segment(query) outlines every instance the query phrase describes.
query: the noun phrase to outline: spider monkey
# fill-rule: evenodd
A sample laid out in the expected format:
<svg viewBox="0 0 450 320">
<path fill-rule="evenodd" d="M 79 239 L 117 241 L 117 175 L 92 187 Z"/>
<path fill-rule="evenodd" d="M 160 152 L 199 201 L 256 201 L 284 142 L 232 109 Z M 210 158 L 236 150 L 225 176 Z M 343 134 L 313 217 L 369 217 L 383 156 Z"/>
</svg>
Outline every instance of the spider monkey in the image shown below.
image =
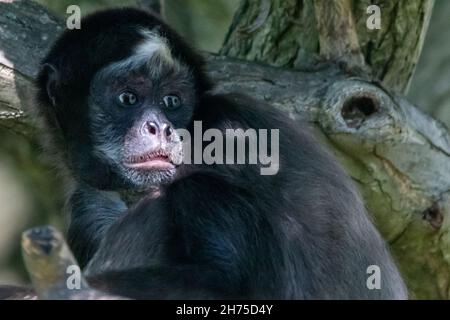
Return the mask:
<svg viewBox="0 0 450 320">
<path fill-rule="evenodd" d="M 71 211 L 69 242 L 93 286 L 110 293 L 133 298 L 371 299 L 407 299 L 407 290 L 384 242 L 370 220 L 354 184 L 332 155 L 315 141 L 304 124 L 294 122 L 281 112 L 255 99 L 239 94 L 214 94 L 213 84 L 205 72 L 202 57 L 164 23 L 151 14 L 135 9 L 112 9 L 85 17 L 80 30 L 65 30 L 43 61 L 38 80 L 38 109 L 44 121 L 51 146 L 75 182 L 76 188 L 70 197 Z M 272 175 L 261 175 L 262 164 L 180 164 L 185 147 L 177 128 L 193 132 L 195 121 L 201 121 L 204 129 L 279 129 L 279 171 Z M 371 290 L 367 286 L 367 267 L 377 265 L 381 269 L 382 288 Z M 268 149 L 275 150 L 275 144 L 269 143 Z"/>
</svg>

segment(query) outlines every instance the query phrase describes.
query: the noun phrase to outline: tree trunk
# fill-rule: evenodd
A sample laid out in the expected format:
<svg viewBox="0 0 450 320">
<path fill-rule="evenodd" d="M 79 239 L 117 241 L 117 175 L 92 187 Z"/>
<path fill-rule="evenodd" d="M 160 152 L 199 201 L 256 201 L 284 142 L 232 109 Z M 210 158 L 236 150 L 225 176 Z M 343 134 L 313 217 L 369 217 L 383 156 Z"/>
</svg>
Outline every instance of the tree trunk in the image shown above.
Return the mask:
<svg viewBox="0 0 450 320">
<path fill-rule="evenodd" d="M 448 226 L 443 222 L 448 213 L 445 208 L 448 188 L 448 177 L 443 178 L 442 188 L 430 185 L 431 180 L 437 181 L 448 168 L 448 140 L 442 150 L 446 164 L 442 163 L 432 168 L 428 164 L 437 160 L 441 156 L 429 154 L 430 146 L 438 141 L 427 134 L 435 135 L 446 130 L 438 123 L 424 123 L 432 121 L 402 99 L 391 94 L 406 92 L 419 57 L 434 1 L 386 1 L 344 0 L 340 1 L 310 0 L 301 1 L 267 0 L 244 0 L 236 14 L 221 53 L 234 57 L 300 70 L 320 70 L 323 66 L 323 60 L 335 62 L 346 72 L 363 80 L 382 83 L 384 90 L 379 86 L 371 90 L 368 82 L 355 82 L 345 78 L 342 83 L 328 77 L 332 84 L 322 93 L 326 97 L 315 105 L 305 100 L 309 117 L 316 108 L 325 113 L 314 119 L 354 178 L 359 183 L 368 207 L 382 232 L 390 243 L 410 288 L 415 296 L 420 298 L 433 297 L 449 298 L 449 249 Z M 369 16 L 366 11 L 370 4 L 377 4 L 381 10 L 381 30 L 369 30 L 365 24 Z M 386 104 L 381 95 L 389 97 L 390 103 Z M 324 115 L 335 107 L 335 112 Z"/>
<path fill-rule="evenodd" d="M 294 69 L 278 68 L 212 55 L 207 56 L 209 73 L 218 84 L 217 90 L 222 92 L 241 91 L 264 100 L 285 111 L 295 120 L 306 120 L 314 126 L 317 136 L 329 145 L 359 185 L 367 205 L 378 227 L 389 242 L 413 296 L 420 298 L 449 298 L 450 272 L 450 225 L 448 219 L 450 212 L 450 135 L 441 124 L 421 112 L 398 93 L 406 90 L 417 61 L 432 1 L 378 1 L 382 9 L 382 30 L 369 31 L 364 28 L 365 6 L 369 1 L 346 1 L 326 7 L 324 1 L 261 0 L 244 0 L 235 18 L 222 51 L 231 56 Z M 29 1 L 0 1 L 0 27 L 0 106 L 3 118 L 0 124 L 18 130 L 33 128 L 30 119 L 25 116 L 30 102 L 31 83 L 36 74 L 38 62 L 51 42 L 60 31 L 57 27 L 62 25 L 41 8 Z M 334 23 L 344 29 L 336 33 L 333 29 Z M 352 21 L 356 12 L 361 19 Z M 374 81 L 378 78 L 382 81 L 383 86 Z M 413 24 L 413 16 L 419 19 Z"/>
<path fill-rule="evenodd" d="M 263 62 L 276 66 L 298 69 L 310 69 L 317 57 L 341 61 L 351 66 L 361 64 L 361 58 L 372 69 L 374 78 L 382 81 L 384 85 L 392 91 L 401 92 L 406 91 L 418 60 L 434 0 L 331 0 L 243 0 L 230 29 L 221 52 L 225 55 L 253 61 Z M 381 30 L 369 30 L 365 24 L 370 15 L 365 12 L 371 3 L 378 5 L 381 10 Z"/>
</svg>

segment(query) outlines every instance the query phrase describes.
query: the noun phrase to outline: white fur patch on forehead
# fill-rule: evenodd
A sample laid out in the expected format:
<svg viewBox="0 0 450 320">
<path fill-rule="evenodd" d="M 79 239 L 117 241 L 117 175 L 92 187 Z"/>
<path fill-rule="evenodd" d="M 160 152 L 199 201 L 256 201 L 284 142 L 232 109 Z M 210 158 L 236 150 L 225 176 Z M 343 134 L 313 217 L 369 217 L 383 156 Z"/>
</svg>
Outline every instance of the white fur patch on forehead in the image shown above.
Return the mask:
<svg viewBox="0 0 450 320">
<path fill-rule="evenodd" d="M 157 59 L 161 63 L 172 66 L 176 63 L 173 58 L 169 47 L 167 43 L 167 40 L 156 32 L 144 29 L 139 31 L 144 37 L 144 41 L 136 47 L 134 51 L 135 55 L 138 59 L 148 60 Z"/>
<path fill-rule="evenodd" d="M 160 35 L 155 31 L 145 30 L 139 30 L 144 38 L 133 50 L 133 54 L 127 58 L 110 64 L 102 69 L 96 76 L 96 81 L 103 81 L 108 78 L 118 76 L 143 67 L 147 69 L 149 76 L 155 79 L 161 78 L 165 71 L 169 70 L 177 72 L 189 72 L 187 68 L 172 56 L 171 51 L 165 38 Z"/>
</svg>

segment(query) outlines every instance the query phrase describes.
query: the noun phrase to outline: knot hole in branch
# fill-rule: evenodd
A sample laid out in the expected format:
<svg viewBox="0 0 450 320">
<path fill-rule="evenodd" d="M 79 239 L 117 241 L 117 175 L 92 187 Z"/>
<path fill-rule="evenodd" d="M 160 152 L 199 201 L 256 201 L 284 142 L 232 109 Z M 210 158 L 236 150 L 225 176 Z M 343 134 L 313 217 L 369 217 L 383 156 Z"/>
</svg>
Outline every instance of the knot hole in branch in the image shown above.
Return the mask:
<svg viewBox="0 0 450 320">
<path fill-rule="evenodd" d="M 378 104 L 373 97 L 365 96 L 356 96 L 351 97 L 344 102 L 341 112 L 343 118 L 347 126 L 351 128 L 359 128 L 367 118 L 377 112 L 379 108 Z"/>
</svg>

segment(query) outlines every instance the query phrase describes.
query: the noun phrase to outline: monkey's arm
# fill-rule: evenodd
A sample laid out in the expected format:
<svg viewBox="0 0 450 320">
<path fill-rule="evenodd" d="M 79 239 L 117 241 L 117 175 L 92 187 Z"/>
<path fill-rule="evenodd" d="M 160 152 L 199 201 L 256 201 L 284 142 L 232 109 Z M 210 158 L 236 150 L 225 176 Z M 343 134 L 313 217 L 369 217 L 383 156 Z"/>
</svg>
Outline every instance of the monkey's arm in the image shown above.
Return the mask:
<svg viewBox="0 0 450 320">
<path fill-rule="evenodd" d="M 114 223 L 119 216 L 127 210 L 127 206 L 116 192 L 101 191 L 86 185 L 79 185 L 69 200 L 70 212 L 70 222 L 68 232 L 68 242 L 81 267 L 84 267 L 96 251 L 106 231 L 110 225 Z"/>
<path fill-rule="evenodd" d="M 272 231 L 265 218 L 259 214 L 261 208 L 248 198 L 249 194 L 220 177 L 208 174 L 199 173 L 173 183 L 160 198 L 144 199 L 108 230 L 98 250 L 85 269 L 88 279 L 93 286 L 99 290 L 136 299 L 199 299 L 282 296 L 272 283 L 273 276 L 266 282 L 259 281 L 258 285 L 272 289 L 259 295 L 253 291 L 252 275 L 275 274 L 275 270 L 267 269 L 273 263 L 256 263 L 252 260 L 262 255 L 268 259 L 281 260 L 280 253 Z M 258 237 L 258 230 L 264 230 L 264 237 Z M 221 196 L 216 196 L 219 189 Z M 254 239 L 259 239 L 256 246 Z"/>
</svg>

